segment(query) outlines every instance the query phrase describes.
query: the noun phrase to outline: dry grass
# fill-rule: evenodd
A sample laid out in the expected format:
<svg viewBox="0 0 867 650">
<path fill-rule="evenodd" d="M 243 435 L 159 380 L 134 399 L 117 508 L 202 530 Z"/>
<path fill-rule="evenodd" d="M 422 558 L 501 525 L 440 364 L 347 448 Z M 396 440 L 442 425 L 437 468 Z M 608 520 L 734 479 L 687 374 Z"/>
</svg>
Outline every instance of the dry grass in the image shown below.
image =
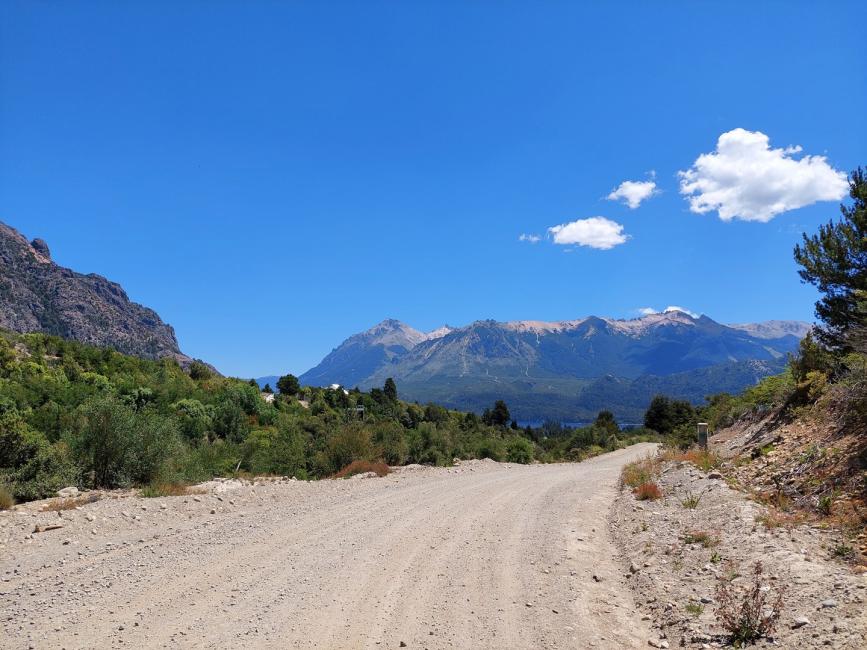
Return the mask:
<svg viewBox="0 0 867 650">
<path fill-rule="evenodd" d="M 182 496 L 193 494 L 203 494 L 207 491 L 203 488 L 191 486 L 183 483 L 175 482 L 160 482 L 146 486 L 140 490 L 139 496 L 146 498 L 152 498 Z"/>
<path fill-rule="evenodd" d="M 683 538 L 684 544 L 700 544 L 705 548 L 709 548 L 716 547 L 720 542 L 719 537 L 706 531 L 697 531 L 699 530 L 686 533 Z"/>
<path fill-rule="evenodd" d="M 41 511 L 52 511 L 50 512 L 72 510 L 99 500 L 100 496 L 96 494 L 82 495 L 84 496 L 65 498 L 60 498 L 53 500 L 48 503 L 43 505 Z"/>
<path fill-rule="evenodd" d="M 658 485 L 654 482 L 645 482 L 636 487 L 633 492 L 637 500 L 657 500 L 662 497 L 662 493 Z"/>
<path fill-rule="evenodd" d="M 0 486 L 0 511 L 12 509 L 11 508 L 15 505 L 15 501 L 12 495 L 6 487 Z"/>
<path fill-rule="evenodd" d="M 644 484 L 651 483 L 655 481 L 659 476 L 661 468 L 661 458 L 654 456 L 627 464 L 623 469 L 621 475 L 621 487 L 626 486 L 635 489 Z"/>
<path fill-rule="evenodd" d="M 371 472 L 376 474 L 377 476 L 382 477 L 390 473 L 390 468 L 386 463 L 379 461 L 372 461 L 356 460 L 351 463 L 332 476 L 332 478 L 348 478 L 354 475 Z"/>
<path fill-rule="evenodd" d="M 766 512 L 756 517 L 756 521 L 768 529 L 782 528 L 791 529 L 804 523 L 809 519 L 804 512 L 793 512 L 789 513 L 773 508 L 769 508 Z"/>
<path fill-rule="evenodd" d="M 666 460 L 691 463 L 703 471 L 708 472 L 714 469 L 718 469 L 722 464 L 722 458 L 716 453 L 698 447 L 694 447 L 690 449 L 682 452 L 674 450 L 667 451 L 663 456 Z"/>
</svg>

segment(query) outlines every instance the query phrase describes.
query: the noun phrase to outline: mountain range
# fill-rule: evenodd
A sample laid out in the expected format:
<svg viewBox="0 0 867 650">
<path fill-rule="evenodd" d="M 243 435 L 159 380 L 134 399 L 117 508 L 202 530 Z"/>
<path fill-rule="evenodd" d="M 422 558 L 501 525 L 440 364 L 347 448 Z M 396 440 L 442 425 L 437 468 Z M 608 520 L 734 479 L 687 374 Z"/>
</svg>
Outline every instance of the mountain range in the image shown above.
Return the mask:
<svg viewBox="0 0 867 650">
<path fill-rule="evenodd" d="M 505 399 L 518 419 L 533 420 L 549 417 L 573 421 L 591 419 L 601 408 L 611 409 L 621 421 L 638 421 L 654 393 L 662 393 L 699 403 L 708 395 L 720 392 L 737 392 L 768 375 L 778 373 L 811 325 L 797 321 L 770 321 L 762 323 L 723 325 L 706 316 L 695 317 L 677 309 L 627 320 L 591 316 L 562 322 L 522 321 L 508 322 L 478 321 L 464 327 L 443 327 L 426 334 L 392 318 L 349 338 L 298 379 L 304 384 L 357 386 L 364 389 L 382 385 L 387 377 L 395 378 L 402 399 L 437 402 L 455 408 L 480 411 L 498 399 Z"/>
<path fill-rule="evenodd" d="M 155 311 L 131 301 L 120 285 L 96 274 L 82 274 L 52 262 L 49 246 L 41 239 L 28 240 L 14 228 L 0 222 L 0 328 L 22 333 L 39 332 L 55 335 L 93 345 L 112 348 L 123 353 L 153 359 L 169 357 L 186 366 L 192 359 L 181 352 L 173 328 L 162 321 Z"/>
<path fill-rule="evenodd" d="M 480 320 L 464 327 L 444 327 L 424 333 L 392 318 L 347 339 L 299 379 L 306 385 L 381 386 L 387 377 L 395 378 L 402 398 L 480 412 L 498 399 L 505 399 L 517 418 L 529 421 L 548 417 L 571 421 L 591 419 L 600 409 L 610 409 L 623 421 L 637 421 L 654 393 L 662 393 L 696 402 L 715 392 L 736 392 L 783 368 L 787 357 L 810 327 L 806 322 L 786 321 L 724 325 L 705 316 L 695 317 L 681 311 L 671 310 L 630 320 L 590 317 L 561 322 Z M 20 332 L 44 332 L 146 358 L 173 358 L 186 367 L 192 360 L 179 349 L 175 333 L 153 310 L 131 301 L 120 285 L 96 274 L 82 274 L 54 263 L 47 243 L 40 239 L 30 240 L 0 221 L 0 328 Z M 259 380 L 276 385 L 276 375 Z"/>
</svg>

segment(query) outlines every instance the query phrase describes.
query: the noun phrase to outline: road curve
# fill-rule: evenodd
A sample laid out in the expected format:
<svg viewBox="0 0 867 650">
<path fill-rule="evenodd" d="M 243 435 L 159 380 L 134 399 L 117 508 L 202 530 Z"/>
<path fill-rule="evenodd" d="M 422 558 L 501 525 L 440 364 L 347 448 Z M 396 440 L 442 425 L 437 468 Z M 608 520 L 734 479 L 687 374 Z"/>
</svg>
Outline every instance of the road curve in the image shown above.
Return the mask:
<svg viewBox="0 0 867 650">
<path fill-rule="evenodd" d="M 608 533 L 607 516 L 622 464 L 651 452 L 652 445 L 638 445 L 581 463 L 525 466 L 471 460 L 453 468 L 409 468 L 383 478 L 259 484 L 196 497 L 106 499 L 60 515 L 26 509 L 0 514 L 0 648 L 401 648 L 576 648 L 646 648 L 649 629 L 637 613 Z M 63 528 L 30 535 L 36 524 L 59 523 Z"/>
</svg>

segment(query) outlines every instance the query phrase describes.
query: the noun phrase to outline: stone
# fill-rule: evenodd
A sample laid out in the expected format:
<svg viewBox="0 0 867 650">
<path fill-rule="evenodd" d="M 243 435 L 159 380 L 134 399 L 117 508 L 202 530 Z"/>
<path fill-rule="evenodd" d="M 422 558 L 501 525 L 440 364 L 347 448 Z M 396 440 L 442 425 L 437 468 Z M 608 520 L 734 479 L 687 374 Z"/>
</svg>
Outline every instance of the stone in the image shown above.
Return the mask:
<svg viewBox="0 0 867 650">
<path fill-rule="evenodd" d="M 721 473 L 716 471 L 715 471 L 708 473 L 708 478 L 711 479 L 722 479 L 723 477 Z"/>
<path fill-rule="evenodd" d="M 837 607 L 838 603 L 835 599 L 828 599 L 824 601 L 822 601 L 821 606 L 823 608 L 832 608 Z"/>
<path fill-rule="evenodd" d="M 792 625 L 792 629 L 797 629 L 809 625 L 810 621 L 806 616 L 799 616 L 793 621 Z"/>
<path fill-rule="evenodd" d="M 77 497 L 80 493 L 79 489 L 74 486 L 68 486 L 70 487 L 65 487 L 57 491 L 57 496 L 63 498 L 68 498 Z"/>
</svg>

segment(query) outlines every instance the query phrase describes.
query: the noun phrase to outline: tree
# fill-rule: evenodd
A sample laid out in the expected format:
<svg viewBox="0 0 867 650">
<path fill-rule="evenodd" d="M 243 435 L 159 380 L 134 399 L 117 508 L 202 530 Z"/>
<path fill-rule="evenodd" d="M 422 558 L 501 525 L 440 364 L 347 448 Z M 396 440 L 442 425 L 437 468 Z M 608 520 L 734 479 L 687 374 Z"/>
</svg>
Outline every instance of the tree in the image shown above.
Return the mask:
<svg viewBox="0 0 867 650">
<path fill-rule="evenodd" d="M 801 267 L 799 274 L 804 282 L 812 284 L 823 294 L 815 307 L 816 316 L 824 325 L 816 331 L 820 341 L 833 349 L 848 353 L 853 347 L 849 339 L 850 332 L 861 330 L 867 325 L 867 312 L 858 306 L 867 291 L 867 177 L 860 167 L 851 173 L 849 181 L 849 194 L 853 202 L 852 206 L 840 205 L 842 219 L 819 226 L 819 233 L 808 237 L 805 232 L 802 243 L 794 247 L 794 258 Z"/>
<path fill-rule="evenodd" d="M 389 377 L 385 381 L 383 389 L 384 394 L 387 400 L 392 402 L 396 402 L 398 398 L 397 387 L 395 382 L 393 378 Z"/>
<path fill-rule="evenodd" d="M 209 367 L 203 362 L 199 360 L 194 360 L 189 367 L 189 374 L 192 379 L 197 380 L 203 380 L 210 379 L 213 375 L 213 374 Z"/>
<path fill-rule="evenodd" d="M 652 400 L 644 415 L 644 427 L 663 434 L 672 428 L 670 417 L 670 402 L 669 398 L 663 395 L 656 395 Z"/>
<path fill-rule="evenodd" d="M 295 395 L 299 393 L 301 388 L 299 381 L 293 374 L 287 374 L 279 378 L 277 382 L 277 388 L 281 394 L 288 395 Z"/>
<path fill-rule="evenodd" d="M 607 410 L 604 410 L 599 412 L 594 423 L 595 427 L 605 432 L 606 434 L 615 436 L 621 431 L 612 412 Z"/>
<path fill-rule="evenodd" d="M 508 408 L 506 404 L 503 400 L 497 400 L 494 405 L 493 409 L 486 409 L 483 414 L 482 419 L 484 423 L 490 426 L 496 426 L 505 427 L 511 422 L 511 416 Z"/>
<path fill-rule="evenodd" d="M 266 383 L 262 390 L 262 392 L 270 394 L 274 392 L 273 391 L 269 383 Z"/>
</svg>

